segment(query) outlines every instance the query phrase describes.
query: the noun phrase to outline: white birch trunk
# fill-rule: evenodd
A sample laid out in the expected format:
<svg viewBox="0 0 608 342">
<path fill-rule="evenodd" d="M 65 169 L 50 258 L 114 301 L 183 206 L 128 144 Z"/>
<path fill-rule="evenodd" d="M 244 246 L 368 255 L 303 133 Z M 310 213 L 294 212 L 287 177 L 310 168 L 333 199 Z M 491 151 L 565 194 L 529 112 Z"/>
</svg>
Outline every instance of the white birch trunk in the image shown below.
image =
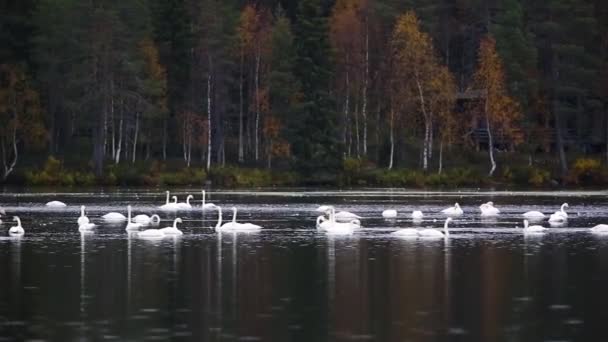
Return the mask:
<svg viewBox="0 0 608 342">
<path fill-rule="evenodd" d="M 132 156 L 132 164 L 134 164 L 136 160 L 136 156 L 137 146 L 139 131 L 139 112 L 136 113 L 135 124 L 135 128 L 133 145 Z"/>
<path fill-rule="evenodd" d="M 115 164 L 117 164 L 120 162 L 120 158 L 122 149 L 123 135 L 123 122 L 124 124 L 123 115 L 123 110 L 121 110 L 121 114 L 119 122 L 119 130 L 118 145 L 114 159 L 115 160 Z"/>
<path fill-rule="evenodd" d="M 423 115 L 425 123 L 425 134 L 423 150 L 423 170 L 426 171 L 428 170 L 428 150 L 429 146 L 430 124 L 431 120 L 426 110 L 425 101 L 423 90 L 417 72 L 415 73 L 415 79 L 418 90 L 421 108 Z"/>
<path fill-rule="evenodd" d="M 390 156 L 388 169 L 392 171 L 394 159 L 394 126 L 394 113 L 391 109 L 390 116 L 389 124 L 390 126 Z"/>
<path fill-rule="evenodd" d="M 489 156 L 491 164 L 491 168 L 489 174 L 490 178 L 494 173 L 496 169 L 496 163 L 494 158 L 493 147 L 493 143 L 492 132 L 491 132 L 489 116 L 487 105 L 487 98 L 486 101 L 485 108 L 486 130 L 488 134 L 488 146 Z"/>
<path fill-rule="evenodd" d="M 260 112 L 259 89 L 259 74 L 261 54 L 259 45 L 256 56 L 255 77 L 255 104 L 256 108 L 255 121 L 255 135 L 254 139 L 255 149 L 255 161 L 259 161 L 259 130 Z"/>
<path fill-rule="evenodd" d="M 366 19 L 365 42 L 365 47 L 364 70 L 364 75 L 363 94 L 362 98 L 363 102 L 362 109 L 363 131 L 363 155 L 367 157 L 367 134 L 368 136 L 367 129 L 368 131 L 367 122 L 367 93 L 369 73 L 369 34 L 367 21 Z"/>
<path fill-rule="evenodd" d="M 442 174 L 443 164 L 443 140 L 440 141 L 439 156 L 439 161 L 438 174 Z"/>
<path fill-rule="evenodd" d="M 355 110 L 354 114 L 355 124 L 356 144 L 356 150 L 357 156 L 359 159 L 360 155 L 360 133 L 359 120 L 358 115 L 359 117 L 358 108 L 358 102 L 355 106 Z"/>
<path fill-rule="evenodd" d="M 243 128 L 243 107 L 244 103 L 243 92 L 243 81 L 244 83 L 243 75 L 244 53 L 241 48 L 240 73 L 239 96 L 239 127 L 238 150 L 238 160 L 240 163 L 244 163 Z"/>
<path fill-rule="evenodd" d="M 208 130 L 207 153 L 207 157 L 206 170 L 209 171 L 211 163 L 212 149 L 211 145 L 212 137 L 212 124 L 211 101 L 211 89 L 212 81 L 211 77 L 212 73 L 212 63 L 210 55 L 209 58 L 209 71 L 207 79 L 207 101 L 208 123 Z"/>
</svg>

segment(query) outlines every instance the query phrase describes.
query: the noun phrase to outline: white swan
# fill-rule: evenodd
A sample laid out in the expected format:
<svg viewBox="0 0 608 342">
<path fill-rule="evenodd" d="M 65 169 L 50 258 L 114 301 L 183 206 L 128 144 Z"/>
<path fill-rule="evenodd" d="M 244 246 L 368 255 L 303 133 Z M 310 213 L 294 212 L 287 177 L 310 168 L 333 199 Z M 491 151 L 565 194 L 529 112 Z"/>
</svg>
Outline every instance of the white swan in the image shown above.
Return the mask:
<svg viewBox="0 0 608 342">
<path fill-rule="evenodd" d="M 166 227 L 159 230 L 165 235 L 183 235 L 183 232 L 177 228 L 177 223 L 182 223 L 182 222 L 181 218 L 176 218 L 173 223 L 173 226 L 171 227 Z"/>
<path fill-rule="evenodd" d="M 322 205 L 320 206 L 316 209 L 314 210 L 318 212 L 322 212 L 324 213 L 328 211 L 332 208 L 332 206 L 326 205 Z"/>
<path fill-rule="evenodd" d="M 82 232 L 86 232 L 90 231 L 96 227 L 96 226 L 94 223 L 88 222 L 81 225 L 79 225 L 79 231 Z"/>
<path fill-rule="evenodd" d="M 528 220 L 524 220 L 524 225 L 523 232 L 526 233 L 541 233 L 547 230 L 548 229 L 539 225 L 529 226 L 529 224 Z"/>
<path fill-rule="evenodd" d="M 549 217 L 549 222 L 563 222 L 567 220 L 568 219 L 568 215 L 565 210 L 565 208 L 569 207 L 567 203 L 563 203 L 559 211 L 557 211 Z"/>
<path fill-rule="evenodd" d="M 340 211 L 340 212 L 333 214 L 335 221 L 342 222 L 350 222 L 353 220 L 357 219 L 361 219 L 362 217 L 350 212 L 346 211 Z"/>
<path fill-rule="evenodd" d="M 14 226 L 10 228 L 8 232 L 10 234 L 8 235 L 19 236 L 24 235 L 24 233 L 25 233 L 23 228 L 21 225 L 21 221 L 19 217 L 15 216 L 12 218 L 14 219 L 12 220 L 17 222 L 17 226 Z"/>
<path fill-rule="evenodd" d="M 116 212 L 110 212 L 110 213 L 103 215 L 102 218 L 107 221 L 114 222 L 121 222 L 127 220 L 127 216 L 126 218 L 123 214 Z"/>
<path fill-rule="evenodd" d="M 142 225 L 159 224 L 160 222 L 160 218 L 159 216 L 155 214 L 151 216 L 145 215 L 146 214 L 141 214 L 134 217 L 133 218 L 133 222 L 138 223 Z"/>
<path fill-rule="evenodd" d="M 391 235 L 402 236 L 417 236 L 418 234 L 418 229 L 412 228 L 402 228 L 404 229 L 400 229 L 391 233 Z"/>
<path fill-rule="evenodd" d="M 129 231 L 134 230 L 139 230 L 142 226 L 142 224 L 138 223 L 132 222 L 131 215 L 132 209 L 131 205 L 128 205 L 128 213 L 127 224 L 125 230 Z"/>
<path fill-rule="evenodd" d="M 2 215 L 0 212 L 0 224 L 2 224 L 2 220 L 1 219 Z"/>
<path fill-rule="evenodd" d="M 353 219 L 348 222 L 336 222 L 335 217 L 335 209 L 332 207 L 330 207 L 327 213 L 329 215 L 329 219 L 327 219 L 323 216 L 319 216 L 317 219 L 317 228 L 325 231 L 329 233 L 338 234 L 351 234 L 356 229 L 360 228 L 361 224 L 358 219 Z"/>
<path fill-rule="evenodd" d="M 443 233 L 440 231 L 436 229 L 425 229 L 418 231 L 418 235 L 422 237 L 445 237 L 449 236 L 449 232 L 448 225 L 453 219 L 449 216 L 445 221 L 444 226 Z"/>
<path fill-rule="evenodd" d="M 83 204 L 81 207 L 81 215 L 78 219 L 77 222 L 79 226 L 81 226 L 85 224 L 89 223 L 89 219 L 88 218 L 85 214 L 85 207 Z"/>
<path fill-rule="evenodd" d="M 147 230 L 140 231 L 136 233 L 135 233 L 137 237 L 144 238 L 148 238 L 152 239 L 161 238 L 165 237 L 165 234 L 159 229 L 145 229 Z"/>
<path fill-rule="evenodd" d="M 206 194 L 205 190 L 202 190 L 202 210 L 208 210 L 216 208 L 216 205 L 212 203 L 206 203 Z"/>
<path fill-rule="evenodd" d="M 490 201 L 481 205 L 479 207 L 481 211 L 481 216 L 487 216 L 485 217 L 492 216 L 496 216 L 500 214 L 500 210 L 497 208 L 495 208 L 493 202 Z"/>
<path fill-rule="evenodd" d="M 236 226 L 233 221 L 225 222 L 227 223 L 222 224 L 222 209 L 220 206 L 216 206 L 216 208 L 218 212 L 218 220 L 215 229 L 217 232 L 226 231 L 233 231 Z"/>
<path fill-rule="evenodd" d="M 594 233 L 608 233 L 608 225 L 604 224 L 600 224 L 595 226 L 591 228 L 590 227 L 590 231 Z"/>
<path fill-rule="evenodd" d="M 166 202 L 165 204 L 160 206 L 159 208 L 162 210 L 171 211 L 175 211 L 179 209 L 177 201 L 177 197 L 175 196 L 171 197 L 173 198 L 174 202 L 169 202 L 170 195 L 170 191 L 166 191 Z"/>
<path fill-rule="evenodd" d="M 423 212 L 418 210 L 417 211 L 413 211 L 411 215 L 412 219 L 417 220 L 422 220 L 424 216 Z"/>
<path fill-rule="evenodd" d="M 533 220 L 536 221 L 545 218 L 545 214 L 539 211 L 529 211 L 523 214 L 523 216 L 529 220 Z"/>
<path fill-rule="evenodd" d="M 232 222 L 235 228 L 233 228 L 238 230 L 245 231 L 255 231 L 260 230 L 263 228 L 261 226 L 250 223 L 240 223 L 236 221 L 237 212 L 237 208 L 232 206 L 233 214 Z"/>
<path fill-rule="evenodd" d="M 463 211 L 458 203 L 455 203 L 455 205 L 453 207 L 447 208 L 441 211 L 444 215 L 453 216 L 459 216 L 463 214 Z"/>
<path fill-rule="evenodd" d="M 179 209 L 182 210 L 188 210 L 192 209 L 192 205 L 190 203 L 190 199 L 192 199 L 195 197 L 191 195 L 188 195 L 185 203 L 183 202 L 177 204 Z"/>
<path fill-rule="evenodd" d="M 234 232 L 238 231 L 245 232 L 251 232 L 258 231 L 263 227 L 249 223 L 244 224 L 236 222 L 236 212 L 237 214 L 236 208 L 233 207 L 233 220 L 222 224 L 222 210 L 220 206 L 215 206 L 218 211 L 218 220 L 216 225 L 215 230 L 219 232 L 233 231 Z"/>
<path fill-rule="evenodd" d="M 397 216 L 397 211 L 392 209 L 388 209 L 390 210 L 385 210 L 382 212 L 382 216 L 385 218 L 396 218 Z"/>
<path fill-rule="evenodd" d="M 60 201 L 53 201 L 46 203 L 46 205 L 47 207 L 60 208 L 68 206 L 64 203 Z"/>
</svg>

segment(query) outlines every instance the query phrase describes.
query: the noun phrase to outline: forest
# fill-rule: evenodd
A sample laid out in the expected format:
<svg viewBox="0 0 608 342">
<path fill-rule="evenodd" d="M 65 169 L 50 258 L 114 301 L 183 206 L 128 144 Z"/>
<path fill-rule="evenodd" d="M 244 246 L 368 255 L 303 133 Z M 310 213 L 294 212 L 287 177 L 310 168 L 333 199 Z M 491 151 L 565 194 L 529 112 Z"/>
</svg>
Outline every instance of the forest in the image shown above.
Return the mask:
<svg viewBox="0 0 608 342">
<path fill-rule="evenodd" d="M 520 185 L 525 186 L 608 185 L 608 2 L 600 0 L 213 0 L 1 0 L 0 9 L 0 183 L 40 185 L 170 185 L 199 183 L 208 180 L 223 186 L 297 185 L 304 184 L 408 186 Z"/>
</svg>

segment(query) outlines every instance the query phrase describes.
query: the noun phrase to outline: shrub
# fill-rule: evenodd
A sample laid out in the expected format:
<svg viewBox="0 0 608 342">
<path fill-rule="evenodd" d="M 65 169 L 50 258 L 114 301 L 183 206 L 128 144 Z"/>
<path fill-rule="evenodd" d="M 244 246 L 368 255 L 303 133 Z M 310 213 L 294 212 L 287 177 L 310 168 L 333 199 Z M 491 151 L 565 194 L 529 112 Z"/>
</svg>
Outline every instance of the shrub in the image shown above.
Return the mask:
<svg viewBox="0 0 608 342">
<path fill-rule="evenodd" d="M 601 162 L 599 160 L 590 158 L 578 158 L 573 164 L 568 175 L 567 180 L 570 183 L 585 185 L 596 184 L 604 184 L 608 178 L 606 170 L 602 168 Z"/>
</svg>

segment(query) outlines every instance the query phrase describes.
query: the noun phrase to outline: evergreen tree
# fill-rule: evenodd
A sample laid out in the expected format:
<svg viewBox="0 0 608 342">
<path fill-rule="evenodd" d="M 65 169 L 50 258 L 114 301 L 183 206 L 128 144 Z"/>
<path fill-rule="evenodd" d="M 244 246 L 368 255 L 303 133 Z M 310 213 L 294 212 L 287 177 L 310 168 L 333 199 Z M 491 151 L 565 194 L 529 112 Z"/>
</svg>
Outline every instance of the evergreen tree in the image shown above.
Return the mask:
<svg viewBox="0 0 608 342">
<path fill-rule="evenodd" d="M 290 141 L 295 159 L 299 169 L 304 171 L 315 170 L 331 170 L 337 168 L 340 160 L 340 148 L 337 138 L 335 106 L 329 89 L 332 72 L 331 52 L 328 37 L 327 20 L 322 11 L 319 0 L 302 0 L 299 6 L 297 22 L 295 26 L 296 45 L 296 55 L 295 74 L 301 86 L 302 98 L 296 118 L 290 123 L 293 134 L 290 134 Z"/>
</svg>

